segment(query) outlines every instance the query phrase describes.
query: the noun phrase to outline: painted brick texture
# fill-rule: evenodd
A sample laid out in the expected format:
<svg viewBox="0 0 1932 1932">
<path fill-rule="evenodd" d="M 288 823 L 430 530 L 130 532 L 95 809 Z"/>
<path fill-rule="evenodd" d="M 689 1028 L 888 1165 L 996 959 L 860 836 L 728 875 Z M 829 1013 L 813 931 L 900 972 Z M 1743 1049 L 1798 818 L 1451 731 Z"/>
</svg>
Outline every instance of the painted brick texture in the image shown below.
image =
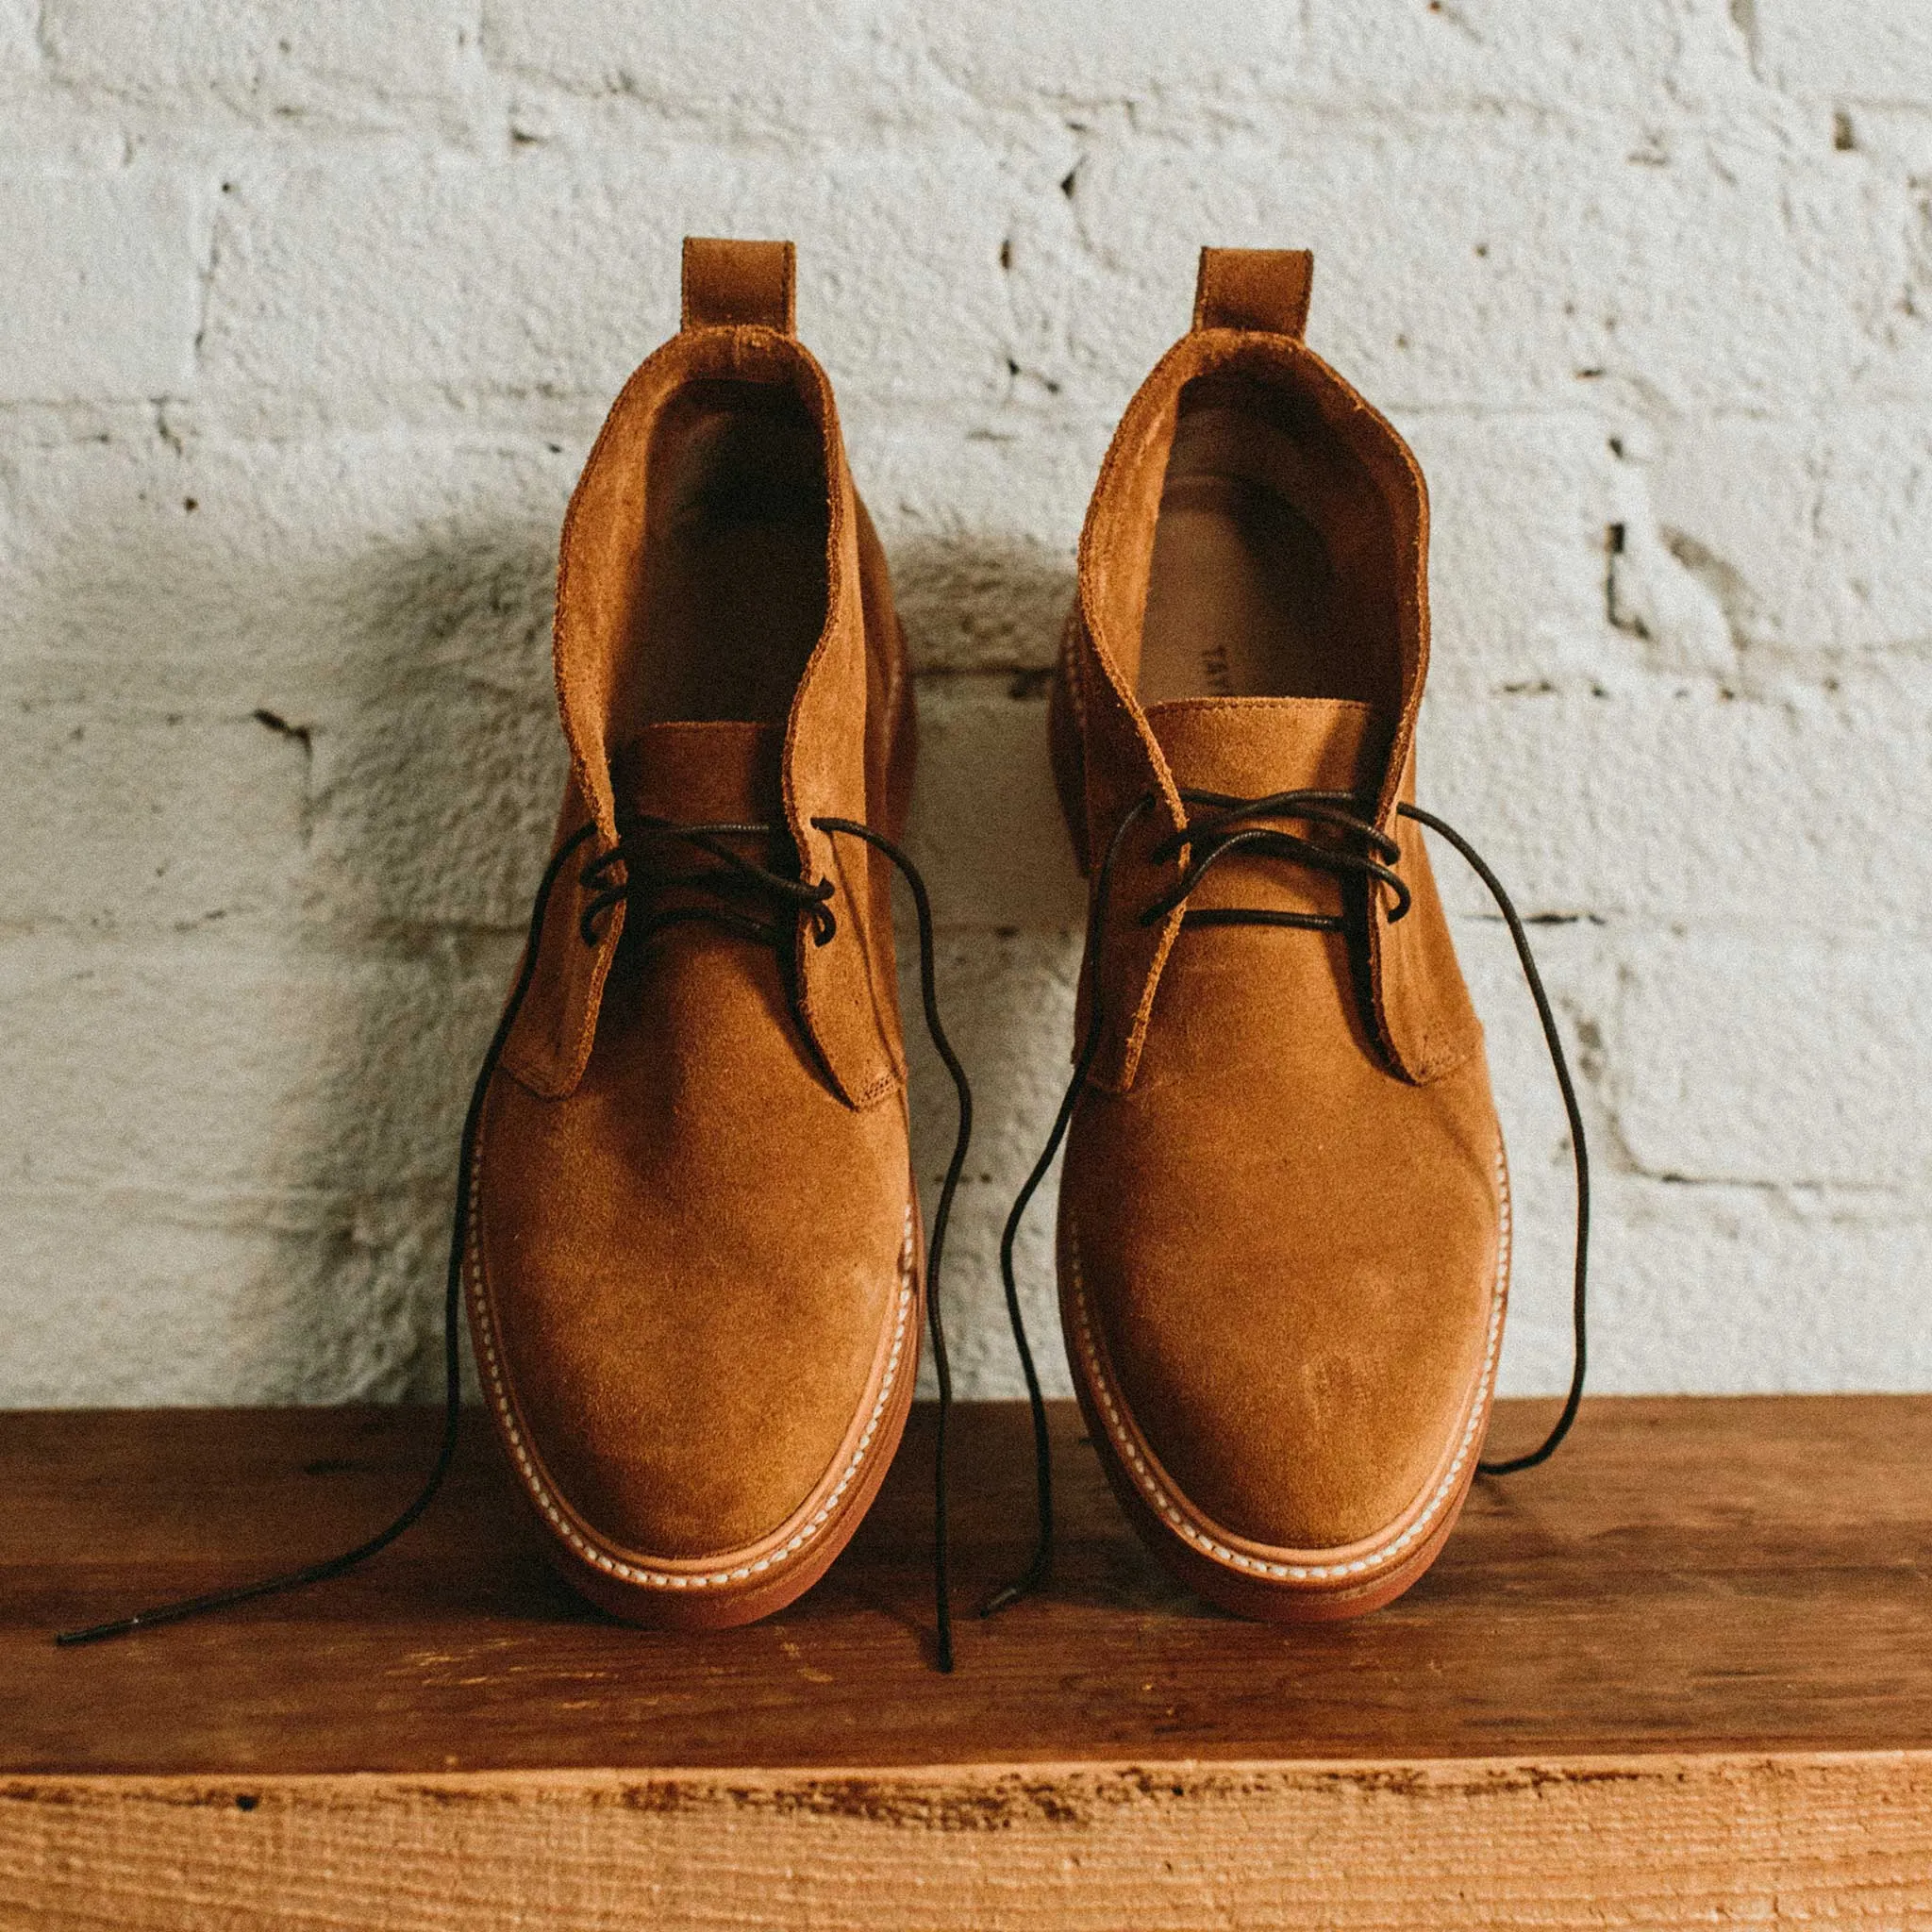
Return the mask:
<svg viewBox="0 0 1932 1932">
<path fill-rule="evenodd" d="M 1045 773 L 1042 697 L 1092 472 L 1126 396 L 1186 321 L 1200 242 L 1311 244 L 1319 254 L 1311 340 L 1409 433 L 1431 476 L 1438 641 L 1423 787 L 1519 891 L 1576 1054 L 1600 1175 L 1596 1385 L 1618 1390 L 1932 1388 L 1932 1175 L 1924 1102 L 1932 1068 L 1932 37 L 1917 8 L 1874 0 L 1403 0 L 924 8 L 905 0 L 0 0 L 0 1402 L 309 1401 L 429 1392 L 458 1114 L 544 854 L 561 765 L 547 669 L 550 572 L 561 507 L 610 393 L 675 322 L 676 242 L 685 231 L 792 235 L 801 245 L 801 325 L 838 383 L 856 470 L 887 541 L 920 671 L 924 748 L 913 836 L 941 912 L 942 992 L 981 1107 L 950 1267 L 960 1385 L 974 1395 L 1018 1391 L 994 1274 L 998 1227 L 1064 1078 L 1081 900 Z M 1491 1045 L 1520 1195 L 1521 1257 L 1505 1387 L 1551 1390 L 1564 1377 L 1569 1180 L 1562 1118 L 1502 929 L 1449 856 L 1444 878 Z M 921 1178 L 935 1183 L 951 1136 L 947 1083 L 917 1050 Z M 1022 1254 L 1053 1380 L 1048 1190 Z"/>
</svg>

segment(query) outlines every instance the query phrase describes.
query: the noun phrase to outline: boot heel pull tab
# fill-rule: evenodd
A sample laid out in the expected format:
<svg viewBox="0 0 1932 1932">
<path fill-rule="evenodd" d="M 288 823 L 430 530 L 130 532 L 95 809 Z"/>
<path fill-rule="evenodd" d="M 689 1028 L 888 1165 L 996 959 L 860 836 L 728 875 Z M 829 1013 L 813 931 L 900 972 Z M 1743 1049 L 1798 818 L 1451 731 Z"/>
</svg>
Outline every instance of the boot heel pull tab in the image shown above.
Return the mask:
<svg viewBox="0 0 1932 1932">
<path fill-rule="evenodd" d="M 687 237 L 683 242 L 681 326 L 686 330 L 709 326 L 758 325 L 791 334 L 795 332 L 795 248 L 793 242 Z"/>
<path fill-rule="evenodd" d="M 1193 328 L 1268 332 L 1300 339 L 1304 334 L 1309 307 L 1313 259 L 1311 251 L 1203 247 L 1200 256 Z"/>
</svg>

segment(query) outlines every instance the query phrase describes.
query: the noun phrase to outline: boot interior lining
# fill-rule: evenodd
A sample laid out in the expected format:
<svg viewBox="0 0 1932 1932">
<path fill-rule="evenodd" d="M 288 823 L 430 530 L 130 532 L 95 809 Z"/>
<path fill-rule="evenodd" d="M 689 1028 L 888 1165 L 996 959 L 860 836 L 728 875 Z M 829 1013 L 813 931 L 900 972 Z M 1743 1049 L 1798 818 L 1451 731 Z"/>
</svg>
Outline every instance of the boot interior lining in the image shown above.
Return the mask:
<svg viewBox="0 0 1932 1932">
<path fill-rule="evenodd" d="M 1341 698 L 1386 703 L 1400 688 L 1398 613 L 1394 593 L 1394 532 L 1387 500 L 1363 464 L 1316 412 L 1282 391 L 1245 375 L 1200 377 L 1184 388 L 1163 478 L 1141 639 L 1139 690 L 1142 704 L 1215 695 Z"/>
<path fill-rule="evenodd" d="M 790 386 L 716 379 L 688 385 L 668 402 L 653 425 L 647 463 L 651 485 L 629 641 L 614 701 L 611 741 L 625 743 L 649 724 L 735 720 L 781 724 L 826 620 L 828 515 L 824 439 L 803 401 Z"/>
</svg>

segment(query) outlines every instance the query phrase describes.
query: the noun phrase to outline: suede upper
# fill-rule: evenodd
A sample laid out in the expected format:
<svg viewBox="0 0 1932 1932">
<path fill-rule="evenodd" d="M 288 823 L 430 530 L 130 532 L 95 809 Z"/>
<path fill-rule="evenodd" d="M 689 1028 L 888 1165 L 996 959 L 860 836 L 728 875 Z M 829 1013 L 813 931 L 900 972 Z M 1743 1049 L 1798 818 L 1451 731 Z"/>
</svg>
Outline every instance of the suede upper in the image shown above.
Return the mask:
<svg viewBox="0 0 1932 1932">
<path fill-rule="evenodd" d="M 809 873 L 864 891 L 876 868 L 811 826 L 814 816 L 841 816 L 863 822 L 882 782 L 892 671 L 900 653 L 882 558 L 846 469 L 830 387 L 818 364 L 796 340 L 761 324 L 690 325 L 641 366 L 620 394 L 590 456 L 566 516 L 558 568 L 555 658 L 559 706 L 572 760 L 573 794 L 565 819 L 594 824 L 600 846 L 616 841 L 608 721 L 628 669 L 652 649 L 641 564 L 656 425 L 680 391 L 706 382 L 780 389 L 802 404 L 823 441 L 826 498 L 825 624 L 791 700 L 779 767 L 785 822 Z M 903 1072 L 890 960 L 879 954 L 871 928 L 858 924 L 846 944 L 811 949 L 801 958 L 798 1011 L 841 1093 L 861 1105 L 895 1088 Z M 572 872 L 559 881 L 560 900 L 544 932 L 545 960 L 508 1044 L 505 1064 L 534 1091 L 566 1094 L 580 1076 L 591 1050 L 604 981 L 621 941 L 625 908 L 619 907 L 591 947 L 565 943 L 589 898 Z"/>
<path fill-rule="evenodd" d="M 1141 857 L 1181 825 L 1185 816 L 1145 718 L 1136 683 L 1157 532 L 1180 406 L 1191 386 L 1206 381 L 1244 383 L 1282 413 L 1290 438 L 1345 448 L 1375 513 L 1373 527 L 1347 529 L 1347 568 L 1373 590 L 1388 648 L 1374 721 L 1381 751 L 1373 808 L 1376 823 L 1404 847 L 1404 865 L 1431 891 L 1420 828 L 1396 817 L 1398 800 L 1414 795 L 1410 758 L 1427 663 L 1427 491 L 1413 456 L 1391 425 L 1291 331 L 1307 308 L 1307 277 L 1278 292 L 1289 307 L 1281 332 L 1201 325 L 1169 351 L 1130 403 L 1104 461 L 1080 541 L 1078 594 L 1066 631 L 1054 696 L 1062 732 L 1061 791 L 1082 862 L 1099 858 L 1090 841 L 1149 791 L 1158 802 L 1130 840 L 1108 944 L 1110 965 L 1123 974 L 1121 998 L 1110 1005 L 1097 1075 L 1109 1086 L 1131 1081 L 1157 985 L 1179 925 L 1179 911 L 1151 928 L 1134 924 L 1136 910 L 1178 877 L 1179 861 L 1155 867 Z M 1474 1049 L 1481 1038 L 1441 921 L 1371 922 L 1366 940 L 1373 1025 L 1392 1063 L 1424 1080 Z"/>
<path fill-rule="evenodd" d="M 1274 1550 L 1327 1551 L 1370 1540 L 1411 1512 L 1463 1449 L 1493 1366 L 1507 1237 L 1501 1146 L 1481 1045 L 1418 829 L 1396 811 L 1414 793 L 1413 734 L 1426 661 L 1426 513 L 1420 473 L 1394 431 L 1297 340 L 1307 295 L 1307 257 L 1207 251 L 1195 330 L 1163 359 L 1128 409 L 1099 480 L 1082 543 L 1079 591 L 1052 695 L 1055 767 L 1077 851 L 1090 876 L 1141 798 L 1111 870 L 1108 916 L 1085 962 L 1080 1027 L 1102 1000 L 1100 1049 L 1070 1125 L 1060 1200 L 1061 1287 L 1075 1375 L 1119 1413 L 1123 1467 L 1142 1444 L 1186 1507 L 1221 1532 Z M 1294 789 L 1354 795 L 1357 812 L 1400 847 L 1391 867 L 1413 896 L 1405 917 L 1386 887 L 1253 850 L 1229 851 L 1166 918 L 1140 918 L 1182 875 L 1190 856 L 1158 857 L 1160 841 L 1213 808 L 1183 791 L 1254 800 Z M 1342 930 L 1182 922 L 1185 914 L 1245 911 L 1340 916 Z"/>
<path fill-rule="evenodd" d="M 630 379 L 587 464 L 565 525 L 558 581 L 556 676 L 572 762 L 558 846 L 591 828 L 557 874 L 531 980 L 482 1114 L 475 1158 L 472 1315 L 502 1427 L 537 1502 L 596 1551 L 673 1562 L 741 1552 L 773 1536 L 858 1461 L 912 1374 L 918 1284 L 901 1043 L 885 860 L 812 823 L 828 815 L 894 832 L 911 768 L 909 682 L 880 551 L 851 484 L 824 374 L 791 335 L 790 248 L 714 243 L 686 258 L 686 327 Z M 661 874 L 591 863 L 653 822 L 769 825 L 730 849 L 778 876 L 829 884 L 830 937 L 795 907 L 729 903 L 778 927 L 775 945 L 700 916 L 654 926 L 661 914 L 716 904 L 703 851 L 671 841 L 649 848 Z M 630 897 L 595 907 L 611 876 L 630 882 Z"/>
</svg>

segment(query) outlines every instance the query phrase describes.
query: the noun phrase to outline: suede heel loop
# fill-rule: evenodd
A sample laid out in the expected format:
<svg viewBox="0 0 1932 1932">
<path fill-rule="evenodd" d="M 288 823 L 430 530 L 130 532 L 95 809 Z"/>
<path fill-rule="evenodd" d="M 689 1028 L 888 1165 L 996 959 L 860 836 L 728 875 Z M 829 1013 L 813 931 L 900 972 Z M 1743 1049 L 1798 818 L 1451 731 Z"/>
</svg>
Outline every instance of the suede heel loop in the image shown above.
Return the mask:
<svg viewBox="0 0 1932 1932">
<path fill-rule="evenodd" d="M 1183 787 L 1179 794 L 1185 806 L 1209 808 L 1156 846 L 1150 856 L 1158 864 L 1190 855 L 1177 884 L 1137 915 L 1139 924 L 1154 924 L 1182 906 L 1209 869 L 1231 851 L 1285 859 L 1364 881 L 1374 915 L 1394 924 L 1412 903 L 1408 888 L 1391 869 L 1400 858 L 1398 845 L 1372 823 L 1373 805 L 1346 792 L 1301 791 L 1251 799 Z M 1015 1196 L 1001 1239 L 1000 1262 L 1008 1315 L 1034 1410 L 1038 1529 L 1035 1554 L 1025 1574 L 990 1597 L 980 1612 L 990 1616 L 1038 1588 L 1051 1566 L 1052 1478 L 1043 1408 L 1015 1279 L 1014 1250 L 1024 1217 L 1061 1146 L 1098 1052 L 1106 1022 L 1101 950 L 1107 929 L 1113 874 L 1130 831 L 1160 800 L 1148 791 L 1121 816 L 1094 876 L 1087 934 L 1089 1019 L 1072 1074 L 1041 1155 Z M 1577 1184 L 1573 1293 L 1574 1366 L 1563 1409 L 1541 1443 L 1526 1454 L 1475 1465 L 1482 1475 L 1506 1475 L 1537 1466 L 1554 1455 L 1576 1419 L 1586 1382 L 1590 1172 L 1584 1125 L 1559 1030 L 1521 918 L 1496 874 L 1462 836 L 1435 815 L 1404 802 L 1397 811 L 1448 840 L 1481 879 L 1504 917 L 1535 1004 L 1568 1118 Z M 1183 927 L 1256 925 L 1331 932 L 1347 930 L 1346 915 L 1218 907 L 1183 912 Z M 1332 843 L 1303 837 L 1257 821 L 1292 818 L 1335 834 Z M 1384 910 L 1374 895 L 1389 893 Z"/>
<path fill-rule="evenodd" d="M 545 871 L 536 895 L 519 976 L 491 1042 L 473 1089 L 462 1130 L 443 1314 L 444 1403 L 443 1431 L 437 1458 L 415 1496 L 383 1529 L 345 1552 L 297 1569 L 244 1584 L 152 1607 L 121 1618 L 57 1634 L 54 1641 L 62 1647 L 85 1644 L 171 1623 L 325 1581 L 347 1573 L 400 1538 L 430 1507 L 454 1461 L 461 1424 L 460 1308 L 469 1220 L 468 1176 L 472 1168 L 485 1098 L 537 969 L 544 915 L 555 885 L 575 854 L 591 836 L 595 827 L 588 824 L 559 846 Z"/>
<path fill-rule="evenodd" d="M 687 237 L 682 247 L 681 328 L 688 330 L 714 326 L 763 326 L 789 335 L 795 333 L 795 248 L 792 242 Z"/>
<path fill-rule="evenodd" d="M 1200 254 L 1193 330 L 1222 329 L 1279 334 L 1300 340 L 1305 332 L 1310 303 L 1313 256 L 1309 251 L 1204 247 Z"/>
</svg>

